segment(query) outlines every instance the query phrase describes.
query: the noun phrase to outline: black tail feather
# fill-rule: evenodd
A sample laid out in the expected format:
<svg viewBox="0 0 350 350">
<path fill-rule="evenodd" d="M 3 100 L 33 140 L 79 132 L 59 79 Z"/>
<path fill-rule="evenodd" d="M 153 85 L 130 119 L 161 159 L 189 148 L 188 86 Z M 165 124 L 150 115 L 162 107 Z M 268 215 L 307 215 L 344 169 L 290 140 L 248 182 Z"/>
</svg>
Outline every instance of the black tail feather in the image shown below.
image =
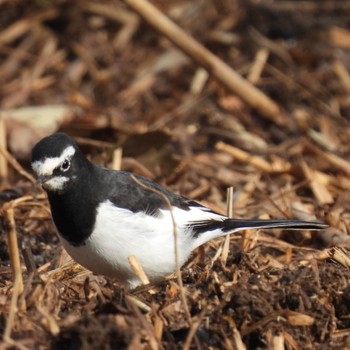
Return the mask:
<svg viewBox="0 0 350 350">
<path fill-rule="evenodd" d="M 226 219 L 222 221 L 214 220 L 207 220 L 194 222 L 189 225 L 191 227 L 194 237 L 199 237 L 203 232 L 211 231 L 217 229 L 221 229 L 225 233 L 231 232 L 235 232 L 246 229 L 261 229 L 265 228 L 272 229 L 276 229 L 278 228 L 290 230 L 319 230 L 324 229 L 329 226 L 323 223 L 303 221 L 293 220 L 250 220 L 230 219 Z"/>
</svg>

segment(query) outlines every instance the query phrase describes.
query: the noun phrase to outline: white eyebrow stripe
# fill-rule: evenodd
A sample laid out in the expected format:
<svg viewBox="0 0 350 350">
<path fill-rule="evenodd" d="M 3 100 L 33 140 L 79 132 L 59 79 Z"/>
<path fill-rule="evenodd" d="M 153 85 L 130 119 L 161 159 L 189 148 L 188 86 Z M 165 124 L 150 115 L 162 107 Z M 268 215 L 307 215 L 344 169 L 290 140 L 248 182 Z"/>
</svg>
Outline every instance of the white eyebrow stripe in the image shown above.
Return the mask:
<svg viewBox="0 0 350 350">
<path fill-rule="evenodd" d="M 33 162 L 32 164 L 32 168 L 36 173 L 39 176 L 46 175 L 44 176 L 52 175 L 53 171 L 60 165 L 64 162 L 65 159 L 70 158 L 75 154 L 75 149 L 73 146 L 69 146 L 61 153 L 62 154 L 58 157 L 47 158 L 42 161 L 41 160 Z"/>
</svg>

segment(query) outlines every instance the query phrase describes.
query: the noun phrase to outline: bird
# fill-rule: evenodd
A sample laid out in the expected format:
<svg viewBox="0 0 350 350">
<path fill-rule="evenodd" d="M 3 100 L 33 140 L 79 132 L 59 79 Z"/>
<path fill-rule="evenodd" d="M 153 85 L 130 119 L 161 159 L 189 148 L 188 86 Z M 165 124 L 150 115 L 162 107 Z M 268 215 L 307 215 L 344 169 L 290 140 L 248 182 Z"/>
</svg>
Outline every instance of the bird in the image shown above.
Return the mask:
<svg viewBox="0 0 350 350">
<path fill-rule="evenodd" d="M 126 171 L 117 171 L 94 164 L 88 160 L 71 137 L 64 133 L 58 132 L 43 138 L 33 147 L 31 166 L 37 177 L 37 181 L 47 193 L 53 219 L 60 241 L 68 253 L 76 262 L 96 274 L 113 277 L 129 290 L 142 284 L 129 263 L 129 256 L 135 256 L 151 282 L 157 282 L 176 271 L 177 266 L 184 266 L 194 249 L 215 238 L 247 229 L 264 229 L 319 230 L 327 227 L 325 223 L 290 220 L 233 219 L 213 211 L 195 201 L 174 193 L 149 179 Z M 175 255 L 174 224 L 176 228 L 177 246 L 178 255 Z"/>
</svg>

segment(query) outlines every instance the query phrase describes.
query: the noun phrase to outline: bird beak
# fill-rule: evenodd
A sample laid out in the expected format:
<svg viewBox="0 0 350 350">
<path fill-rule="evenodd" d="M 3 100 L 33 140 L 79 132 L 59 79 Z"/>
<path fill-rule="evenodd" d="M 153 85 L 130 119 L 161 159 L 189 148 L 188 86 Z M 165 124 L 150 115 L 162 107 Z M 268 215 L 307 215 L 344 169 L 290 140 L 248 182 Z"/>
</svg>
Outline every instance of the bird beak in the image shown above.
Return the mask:
<svg viewBox="0 0 350 350">
<path fill-rule="evenodd" d="M 40 175 L 36 180 L 36 184 L 42 184 L 48 181 L 52 178 L 52 176 L 44 175 Z"/>
</svg>

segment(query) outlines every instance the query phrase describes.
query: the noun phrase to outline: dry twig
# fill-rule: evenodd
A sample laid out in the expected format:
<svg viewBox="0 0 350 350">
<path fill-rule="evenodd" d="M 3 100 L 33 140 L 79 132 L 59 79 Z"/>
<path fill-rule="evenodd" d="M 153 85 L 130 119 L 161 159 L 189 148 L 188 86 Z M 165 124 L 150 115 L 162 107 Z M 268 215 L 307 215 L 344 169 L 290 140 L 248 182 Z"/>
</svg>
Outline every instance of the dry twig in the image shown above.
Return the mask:
<svg viewBox="0 0 350 350">
<path fill-rule="evenodd" d="M 30 182 L 35 183 L 35 178 L 27 172 L 9 152 L 4 148 L 3 149 L 0 145 L 0 152 L 9 164 L 22 176 L 29 180 Z"/>
<path fill-rule="evenodd" d="M 142 284 L 146 285 L 150 283 L 149 279 L 148 278 L 141 265 L 135 256 L 128 256 L 129 262 L 135 274 L 140 280 L 142 283 Z"/>
<path fill-rule="evenodd" d="M 140 312 L 138 303 L 135 303 L 135 298 L 131 296 L 127 295 L 126 296 L 126 301 L 127 301 L 130 308 L 137 317 L 143 328 L 147 334 L 148 338 L 148 343 L 151 349 L 152 350 L 154 350 L 163 349 L 163 348 L 156 336 L 154 330 L 152 326 L 141 312 Z"/>
<path fill-rule="evenodd" d="M 321 205 L 330 204 L 334 202 L 332 195 L 330 193 L 326 187 L 322 183 L 317 175 L 317 173 L 310 168 L 305 161 L 301 160 L 300 162 L 302 170 L 306 179 L 307 179 L 310 185 L 310 187 L 315 197 L 319 203 Z"/>
<path fill-rule="evenodd" d="M 0 117 L 0 150 L 5 150 L 7 149 L 6 132 L 6 126 L 4 118 Z M 0 180 L 4 180 L 8 178 L 8 172 L 7 161 L 4 155 L 0 154 Z"/>
<path fill-rule="evenodd" d="M 11 263 L 13 278 L 13 283 L 14 287 L 11 302 L 10 312 L 7 320 L 6 327 L 4 334 L 4 340 L 9 342 L 12 326 L 14 321 L 14 317 L 16 313 L 18 298 L 23 292 L 24 289 L 23 284 L 22 270 L 21 270 L 19 253 L 18 248 L 18 244 L 16 230 L 16 226 L 14 216 L 14 209 L 19 206 L 24 202 L 32 199 L 31 195 L 30 196 L 22 197 L 7 203 L 3 206 L 2 211 L 5 219 L 8 226 L 8 239 L 9 251 Z M 26 310 L 26 305 L 24 299 L 20 306 L 20 310 Z"/>
<path fill-rule="evenodd" d="M 225 238 L 221 255 L 221 262 L 225 267 L 229 252 L 229 247 L 231 235 L 229 234 L 225 236 Z M 231 187 L 227 189 L 227 216 L 231 218 L 233 217 L 233 187 Z"/>
<path fill-rule="evenodd" d="M 265 48 L 263 48 L 258 51 L 255 57 L 255 60 L 253 65 L 248 76 L 248 79 L 251 83 L 256 84 L 260 78 L 261 75 L 263 71 L 265 65 L 269 56 L 269 50 Z"/>
<path fill-rule="evenodd" d="M 172 210 L 172 206 L 168 198 L 164 194 L 157 190 L 145 185 L 141 182 L 133 175 L 130 175 L 135 183 L 146 190 L 154 193 L 160 196 L 166 204 L 169 209 L 173 225 L 174 242 L 175 252 L 176 272 L 178 284 L 179 286 L 180 294 L 188 324 L 191 330 L 193 326 L 191 316 L 188 305 L 183 284 L 181 272 L 181 267 L 179 262 L 178 243 L 177 229 L 175 219 Z M 197 348 L 201 348 L 196 337 L 195 336 Z"/>
<path fill-rule="evenodd" d="M 252 155 L 238 148 L 224 143 L 220 141 L 216 145 L 216 150 L 224 152 L 230 155 L 241 162 L 251 165 L 256 168 L 260 170 L 268 173 L 272 173 L 289 172 L 291 169 L 291 164 L 281 159 L 275 158 L 274 162 L 270 163 L 265 160 L 259 156 Z"/>
<path fill-rule="evenodd" d="M 140 16 L 158 31 L 165 36 L 194 60 L 204 68 L 215 78 L 241 98 L 253 108 L 257 109 L 264 116 L 277 124 L 281 125 L 285 124 L 285 120 L 280 113 L 280 109 L 277 104 L 256 88 L 251 83 L 244 79 L 230 67 L 216 56 L 204 47 L 197 41 L 186 33 L 153 5 L 145 0 L 125 0 L 123 1 L 136 11 Z"/>
</svg>

